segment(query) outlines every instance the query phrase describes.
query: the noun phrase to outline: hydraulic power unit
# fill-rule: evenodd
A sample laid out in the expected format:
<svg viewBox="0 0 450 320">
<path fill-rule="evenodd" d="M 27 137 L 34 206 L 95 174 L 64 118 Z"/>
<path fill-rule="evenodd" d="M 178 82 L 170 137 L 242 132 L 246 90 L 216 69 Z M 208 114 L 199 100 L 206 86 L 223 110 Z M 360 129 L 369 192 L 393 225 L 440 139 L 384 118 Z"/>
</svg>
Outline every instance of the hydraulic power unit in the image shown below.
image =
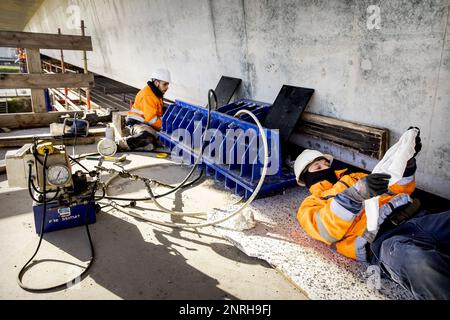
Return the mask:
<svg viewBox="0 0 450 320">
<path fill-rule="evenodd" d="M 77 204 L 73 204 L 70 206 L 61 206 L 57 201 L 53 201 L 46 204 L 46 212 L 43 231 L 44 233 L 64 229 L 85 225 L 86 223 L 91 224 L 96 222 L 95 209 L 95 202 L 91 201 L 88 201 L 84 203 Z M 33 209 L 36 233 L 39 234 L 42 226 L 42 216 L 44 212 L 44 204 L 34 202 Z"/>
<path fill-rule="evenodd" d="M 92 195 L 95 191 L 95 181 L 87 181 L 90 173 L 81 171 L 72 172 L 72 167 L 64 145 L 55 145 L 51 142 L 40 142 L 25 145 L 18 150 L 8 151 L 6 158 L 7 171 L 9 186 L 27 188 L 33 200 L 33 209 L 36 233 L 43 229 L 44 233 L 57 230 L 69 228 L 96 222 L 96 205 Z"/>
</svg>

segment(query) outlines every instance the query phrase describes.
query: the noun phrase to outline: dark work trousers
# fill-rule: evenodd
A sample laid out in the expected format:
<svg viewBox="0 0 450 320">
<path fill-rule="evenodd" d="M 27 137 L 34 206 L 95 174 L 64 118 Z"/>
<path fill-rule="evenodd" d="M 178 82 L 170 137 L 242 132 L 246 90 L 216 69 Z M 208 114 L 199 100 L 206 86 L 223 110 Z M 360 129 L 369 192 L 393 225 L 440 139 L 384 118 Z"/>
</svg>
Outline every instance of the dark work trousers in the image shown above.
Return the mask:
<svg viewBox="0 0 450 320">
<path fill-rule="evenodd" d="M 129 127 L 130 133 L 131 135 L 126 138 L 126 141 L 131 150 L 135 150 L 135 149 L 147 146 L 151 143 L 156 147 L 158 137 L 157 136 L 157 131 L 150 126 L 142 123 L 134 119 L 126 119 L 126 126 Z"/>
<path fill-rule="evenodd" d="M 427 211 L 421 211 L 416 217 L 401 224 L 383 233 L 370 245 L 371 254 L 371 263 L 379 265 L 384 274 L 411 292 L 416 299 L 450 299 L 450 211 L 430 215 Z"/>
</svg>

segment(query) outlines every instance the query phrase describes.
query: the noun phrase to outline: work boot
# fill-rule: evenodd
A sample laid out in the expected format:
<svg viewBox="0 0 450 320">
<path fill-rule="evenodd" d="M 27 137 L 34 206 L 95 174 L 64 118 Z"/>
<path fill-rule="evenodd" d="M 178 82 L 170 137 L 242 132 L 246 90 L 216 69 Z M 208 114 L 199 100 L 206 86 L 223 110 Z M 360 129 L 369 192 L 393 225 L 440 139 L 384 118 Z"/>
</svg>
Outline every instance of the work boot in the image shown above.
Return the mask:
<svg viewBox="0 0 450 320">
<path fill-rule="evenodd" d="M 121 152 L 126 151 L 130 151 L 130 148 L 127 143 L 125 139 L 124 138 L 120 138 L 116 140 L 117 147 L 117 151 Z"/>
<path fill-rule="evenodd" d="M 418 213 L 421 205 L 421 203 L 419 199 L 414 198 L 412 203 L 410 203 L 407 205 L 398 209 L 401 209 L 395 211 L 391 214 L 390 219 L 391 223 L 397 226 L 398 225 L 411 219 Z"/>
<path fill-rule="evenodd" d="M 122 131 L 122 136 L 127 137 L 131 135 L 131 131 L 129 126 L 125 126 L 125 127 Z"/>
</svg>

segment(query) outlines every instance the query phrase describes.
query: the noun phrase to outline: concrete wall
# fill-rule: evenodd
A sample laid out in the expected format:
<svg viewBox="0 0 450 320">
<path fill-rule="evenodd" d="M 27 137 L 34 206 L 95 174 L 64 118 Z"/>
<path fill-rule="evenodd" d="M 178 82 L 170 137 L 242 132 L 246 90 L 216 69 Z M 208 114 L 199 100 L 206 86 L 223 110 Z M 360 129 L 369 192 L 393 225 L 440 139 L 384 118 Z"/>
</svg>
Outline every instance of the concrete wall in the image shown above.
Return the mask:
<svg viewBox="0 0 450 320">
<path fill-rule="evenodd" d="M 244 83 L 241 96 L 272 103 L 283 83 L 315 88 L 316 92 L 309 107 L 309 111 L 342 119 L 390 129 L 392 144 L 411 124 L 421 128 L 424 147 L 418 158 L 419 170 L 417 175 L 419 187 L 450 199 L 450 136 L 447 131 L 450 126 L 450 51 L 449 18 L 450 0 L 426 0 L 422 1 L 400 0 L 279 1 L 247 0 L 163 0 L 157 1 L 131 0 L 90 0 L 78 1 L 46 0 L 27 25 L 26 30 L 38 32 L 55 32 L 59 26 L 66 34 L 79 34 L 79 30 L 71 29 L 72 8 L 79 8 L 80 18 L 85 20 L 87 34 L 92 36 L 94 51 L 88 54 L 89 67 L 93 71 L 137 87 L 142 87 L 155 67 L 166 66 L 172 71 L 173 82 L 167 98 L 179 98 L 195 103 L 205 104 L 209 87 L 214 88 L 222 74 L 242 78 Z M 67 62 L 82 66 L 81 54 L 65 52 Z M 376 12 L 370 5 L 379 5 L 380 19 L 377 25 Z M 54 57 L 59 57 L 59 52 L 53 52 Z"/>
</svg>

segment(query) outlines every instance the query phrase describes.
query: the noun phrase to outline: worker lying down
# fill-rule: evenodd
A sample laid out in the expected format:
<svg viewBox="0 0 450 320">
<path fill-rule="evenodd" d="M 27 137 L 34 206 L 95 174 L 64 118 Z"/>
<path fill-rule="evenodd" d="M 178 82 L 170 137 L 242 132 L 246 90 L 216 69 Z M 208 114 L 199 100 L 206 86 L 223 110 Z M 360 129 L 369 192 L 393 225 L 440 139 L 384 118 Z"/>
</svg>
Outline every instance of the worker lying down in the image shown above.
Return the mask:
<svg viewBox="0 0 450 320">
<path fill-rule="evenodd" d="M 330 245 L 332 249 L 349 258 L 379 266 L 384 275 L 409 290 L 416 299 L 450 299 L 450 210 L 435 215 L 419 209 L 420 203 L 410 197 L 416 186 L 414 175 L 416 170 L 415 157 L 421 148 L 420 137 L 418 137 L 414 156 L 408 161 L 402 179 L 395 184 L 388 186 L 390 176 L 382 173 L 368 174 L 357 172 L 351 173 L 349 169 L 336 171 L 330 166 L 334 157 L 314 150 L 304 150 L 296 159 L 294 169 L 297 181 L 300 185 L 308 187 L 311 194 L 301 204 L 297 214 L 297 219 L 305 231 L 313 238 Z M 376 234 L 367 231 L 367 220 L 363 201 L 379 195 L 379 228 Z"/>
</svg>

